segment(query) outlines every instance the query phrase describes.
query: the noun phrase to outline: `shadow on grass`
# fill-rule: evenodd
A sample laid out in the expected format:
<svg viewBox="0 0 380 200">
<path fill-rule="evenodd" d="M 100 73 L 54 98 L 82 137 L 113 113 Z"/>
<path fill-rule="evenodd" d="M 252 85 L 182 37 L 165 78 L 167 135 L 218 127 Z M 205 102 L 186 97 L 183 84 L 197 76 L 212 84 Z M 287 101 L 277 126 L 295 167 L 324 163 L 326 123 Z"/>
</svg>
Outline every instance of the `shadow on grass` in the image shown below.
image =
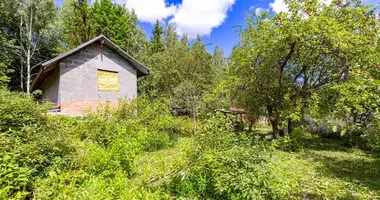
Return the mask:
<svg viewBox="0 0 380 200">
<path fill-rule="evenodd" d="M 301 142 L 305 152 L 305 156 L 311 158 L 315 162 L 323 163 L 317 169 L 325 176 L 332 176 L 351 183 L 355 185 L 367 188 L 371 190 L 376 190 L 377 195 L 380 195 L 380 154 L 368 152 L 354 148 L 346 141 L 341 139 L 333 138 L 325 139 L 327 138 L 310 138 L 302 139 Z"/>
<path fill-rule="evenodd" d="M 315 137 L 311 137 L 307 138 L 302 138 L 300 141 L 304 150 L 310 150 L 337 151 L 348 151 L 352 150 L 352 145 L 349 144 L 346 140 L 339 138 L 326 138 Z"/>
</svg>

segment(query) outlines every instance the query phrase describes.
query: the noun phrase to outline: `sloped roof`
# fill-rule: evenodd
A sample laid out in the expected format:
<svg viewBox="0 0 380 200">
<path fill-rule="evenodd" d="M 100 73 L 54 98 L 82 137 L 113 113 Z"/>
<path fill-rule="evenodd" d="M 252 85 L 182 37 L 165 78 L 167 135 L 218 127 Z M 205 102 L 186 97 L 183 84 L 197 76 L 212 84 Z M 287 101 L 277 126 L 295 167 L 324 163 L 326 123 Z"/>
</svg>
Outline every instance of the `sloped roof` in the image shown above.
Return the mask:
<svg viewBox="0 0 380 200">
<path fill-rule="evenodd" d="M 100 42 L 104 45 L 114 50 L 118 53 L 132 65 L 137 71 L 137 76 L 140 77 L 144 76 L 149 74 L 149 69 L 142 64 L 114 43 L 109 39 L 103 35 L 100 35 L 91 40 L 88 41 L 77 47 L 72 49 L 67 52 L 60 55 L 52 59 L 40 64 L 40 70 L 38 74 L 34 80 L 32 84 L 32 88 L 34 88 L 35 84 L 41 77 L 41 72 L 42 72 L 48 67 L 62 60 L 63 59 L 68 57 L 76 53 L 90 45 L 96 42 Z"/>
</svg>

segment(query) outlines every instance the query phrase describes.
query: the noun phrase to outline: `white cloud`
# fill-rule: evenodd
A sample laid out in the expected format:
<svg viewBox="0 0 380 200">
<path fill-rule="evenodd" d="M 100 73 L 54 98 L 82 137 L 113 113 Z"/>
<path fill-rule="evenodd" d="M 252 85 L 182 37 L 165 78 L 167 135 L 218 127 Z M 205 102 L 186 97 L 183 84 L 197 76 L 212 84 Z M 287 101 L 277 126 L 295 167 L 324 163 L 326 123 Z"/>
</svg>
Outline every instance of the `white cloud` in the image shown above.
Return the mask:
<svg viewBox="0 0 380 200">
<path fill-rule="evenodd" d="M 268 5 L 270 6 L 268 7 L 272 7 L 271 8 L 275 13 L 286 12 L 288 11 L 288 9 L 286 5 L 283 1 L 284 0 L 276 0 Z"/>
<path fill-rule="evenodd" d="M 258 5 L 251 5 L 249 8 L 250 11 L 254 11 L 254 13 L 258 14 L 256 15 L 260 15 L 264 12 L 269 12 L 269 9 L 264 9 L 266 8 L 261 7 Z"/>
<path fill-rule="evenodd" d="M 169 22 L 176 26 L 177 30 L 180 34 L 188 34 L 188 37 L 195 38 L 197 34 L 202 36 L 211 34 L 212 29 L 221 25 L 227 17 L 227 13 L 232 7 L 236 0 L 183 0 L 181 4 L 173 5 L 169 5 L 163 0 L 114 0 L 116 1 L 125 2 L 126 7 L 130 9 L 134 9 L 140 21 L 145 22 L 154 23 L 157 19 L 161 21 L 170 18 Z"/>
<path fill-rule="evenodd" d="M 259 7 L 260 8 L 256 8 L 255 11 L 255 13 L 259 15 L 264 11 L 264 9 Z"/>
<path fill-rule="evenodd" d="M 125 0 L 125 4 L 127 8 L 132 9 L 132 7 L 135 11 L 140 21 L 152 23 L 155 23 L 157 19 L 160 21 L 174 14 L 176 10 L 176 6 L 174 5 L 167 5 L 165 1 L 163 0 Z M 123 0 L 119 0 L 122 4 Z"/>
<path fill-rule="evenodd" d="M 289 12 L 288 11 L 287 5 L 284 2 L 283 0 L 274 0 L 274 2 L 270 3 L 269 6 L 275 13 L 285 12 Z M 320 2 L 325 4 L 327 5 L 331 3 L 333 1 L 331 0 L 320 0 Z"/>
<path fill-rule="evenodd" d="M 235 0 L 183 0 L 182 4 L 179 6 L 177 11 L 174 16 L 169 22 L 175 24 L 179 33 L 186 33 L 192 38 L 196 37 L 197 34 L 204 35 L 209 35 L 213 29 L 221 25 L 227 17 L 227 13 L 235 2 Z"/>
<path fill-rule="evenodd" d="M 259 7 L 255 9 L 255 13 L 258 15 L 260 15 L 264 12 L 270 11 L 268 9 L 264 9 L 264 8 Z"/>
</svg>

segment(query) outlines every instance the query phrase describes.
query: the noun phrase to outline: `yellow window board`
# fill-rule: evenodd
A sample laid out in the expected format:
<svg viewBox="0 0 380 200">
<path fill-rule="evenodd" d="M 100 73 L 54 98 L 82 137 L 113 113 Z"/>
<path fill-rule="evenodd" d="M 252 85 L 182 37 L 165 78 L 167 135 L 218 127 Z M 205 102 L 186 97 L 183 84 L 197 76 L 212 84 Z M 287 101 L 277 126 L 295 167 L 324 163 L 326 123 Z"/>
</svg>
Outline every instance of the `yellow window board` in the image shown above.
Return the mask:
<svg viewBox="0 0 380 200">
<path fill-rule="evenodd" d="M 117 72 L 112 72 L 108 71 L 98 70 L 98 90 L 101 91 L 113 91 L 118 92 L 119 90 L 119 77 Z"/>
</svg>

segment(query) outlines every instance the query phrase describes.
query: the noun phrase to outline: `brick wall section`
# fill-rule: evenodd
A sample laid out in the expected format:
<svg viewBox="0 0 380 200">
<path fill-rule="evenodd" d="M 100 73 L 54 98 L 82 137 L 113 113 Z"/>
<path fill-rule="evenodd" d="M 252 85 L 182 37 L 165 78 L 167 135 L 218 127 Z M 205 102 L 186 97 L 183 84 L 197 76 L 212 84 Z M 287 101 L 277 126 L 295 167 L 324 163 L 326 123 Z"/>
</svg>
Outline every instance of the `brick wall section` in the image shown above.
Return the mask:
<svg viewBox="0 0 380 200">
<path fill-rule="evenodd" d="M 117 107 L 119 102 L 115 101 L 110 101 L 90 100 L 70 100 L 72 101 L 68 101 L 62 102 L 60 103 L 60 107 L 61 111 L 60 114 L 67 115 L 76 115 L 85 113 L 88 111 L 96 111 L 97 108 L 106 107 L 104 106 L 108 105 L 112 107 Z"/>
</svg>

